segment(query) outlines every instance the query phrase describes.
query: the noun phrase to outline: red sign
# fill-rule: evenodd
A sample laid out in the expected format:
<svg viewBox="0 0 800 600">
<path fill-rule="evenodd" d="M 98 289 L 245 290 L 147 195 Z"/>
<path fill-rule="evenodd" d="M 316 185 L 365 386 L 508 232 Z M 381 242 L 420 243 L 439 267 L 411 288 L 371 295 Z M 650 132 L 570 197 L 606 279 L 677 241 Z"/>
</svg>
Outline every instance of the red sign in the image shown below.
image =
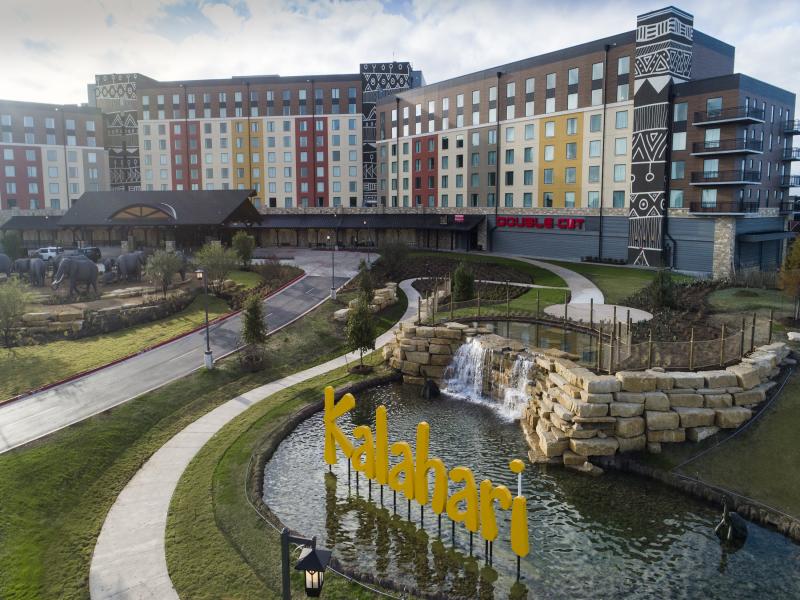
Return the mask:
<svg viewBox="0 0 800 600">
<path fill-rule="evenodd" d="M 463 223 L 465 219 L 465 216 L 462 214 L 458 214 L 454 215 L 454 222 L 459 223 Z"/>
<path fill-rule="evenodd" d="M 496 223 L 496 227 L 517 228 L 556 229 L 572 230 L 581 229 L 582 231 L 585 222 L 585 218 L 557 217 L 533 217 L 497 216 Z"/>
</svg>

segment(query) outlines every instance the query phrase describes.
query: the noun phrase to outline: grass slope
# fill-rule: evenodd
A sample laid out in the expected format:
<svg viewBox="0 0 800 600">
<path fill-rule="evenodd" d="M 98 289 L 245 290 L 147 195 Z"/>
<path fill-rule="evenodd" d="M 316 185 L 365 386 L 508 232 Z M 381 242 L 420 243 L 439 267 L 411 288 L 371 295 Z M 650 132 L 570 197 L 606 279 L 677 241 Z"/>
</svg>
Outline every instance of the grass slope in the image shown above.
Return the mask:
<svg viewBox="0 0 800 600">
<path fill-rule="evenodd" d="M 440 257 L 470 263 L 486 263 L 509 267 L 530 274 L 537 285 L 556 287 L 566 287 L 566 283 L 557 275 L 550 271 L 528 263 L 508 258 L 499 257 L 488 255 L 464 253 L 436 252 L 415 251 L 409 254 L 412 259 L 433 258 Z"/>
<path fill-rule="evenodd" d="M 332 314 L 343 304 L 327 302 L 314 312 L 271 337 L 268 346 L 269 362 L 266 370 L 255 374 L 242 374 L 234 358 L 224 361 L 212 372 L 200 371 L 148 394 L 19 449 L 0 455 L 0 598 L 28 599 L 51 598 L 81 599 L 88 597 L 88 575 L 92 551 L 106 514 L 122 489 L 146 460 L 176 433 L 216 406 L 245 391 L 341 354 L 343 350 L 341 327 L 333 321 Z M 393 318 L 405 310 L 406 300 L 402 294 L 400 301 L 379 316 L 384 324 Z"/>
</svg>

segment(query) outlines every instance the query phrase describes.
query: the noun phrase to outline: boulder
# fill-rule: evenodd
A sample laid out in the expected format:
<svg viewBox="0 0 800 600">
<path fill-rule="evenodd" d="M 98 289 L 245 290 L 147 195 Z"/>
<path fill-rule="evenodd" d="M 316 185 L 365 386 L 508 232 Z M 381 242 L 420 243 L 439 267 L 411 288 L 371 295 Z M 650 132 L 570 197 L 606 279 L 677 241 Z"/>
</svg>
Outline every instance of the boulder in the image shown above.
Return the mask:
<svg viewBox="0 0 800 600">
<path fill-rule="evenodd" d="M 51 313 L 43 312 L 36 312 L 34 313 L 26 313 L 22 315 L 22 322 L 28 324 L 32 324 L 39 325 L 50 320 L 52 316 Z"/>
<path fill-rule="evenodd" d="M 713 426 L 715 420 L 715 410 L 707 408 L 691 408 L 677 407 L 673 409 L 680 416 L 680 427 L 684 428 Z"/>
<path fill-rule="evenodd" d="M 636 403 L 617 402 L 613 402 L 609 405 L 610 409 L 610 416 L 621 417 L 633 417 L 642 415 L 644 410 L 644 405 Z"/>
<path fill-rule="evenodd" d="M 672 372 L 669 374 L 673 377 L 674 388 L 697 388 L 704 387 L 705 383 L 704 375 L 692 372 Z"/>
<path fill-rule="evenodd" d="M 696 408 L 701 408 L 704 403 L 704 397 L 700 394 L 671 394 L 668 396 L 670 407 Z"/>
<path fill-rule="evenodd" d="M 573 414 L 579 417 L 603 417 L 608 414 L 609 406 L 608 404 L 597 404 L 578 402 L 573 402 L 571 407 L 570 407 Z"/>
<path fill-rule="evenodd" d="M 620 381 L 621 391 L 636 392 L 643 392 L 654 391 L 656 388 L 656 377 L 652 374 L 636 371 L 621 371 L 616 373 L 616 378 Z"/>
<path fill-rule="evenodd" d="M 456 322 L 448 322 L 443 325 L 448 329 L 457 330 L 461 332 L 469 328 L 468 325 Z"/>
<path fill-rule="evenodd" d="M 83 311 L 65 311 L 63 312 L 57 313 L 56 317 L 58 321 L 63 322 L 70 322 L 82 319 L 83 317 Z"/>
<path fill-rule="evenodd" d="M 645 401 L 645 397 L 644 393 L 626 392 L 618 392 L 614 394 L 614 398 L 619 402 L 632 403 L 638 403 L 643 404 Z"/>
<path fill-rule="evenodd" d="M 423 386 L 425 383 L 425 378 L 416 376 L 404 375 L 403 378 L 403 383 L 405 384 Z"/>
<path fill-rule="evenodd" d="M 684 442 L 686 438 L 685 429 L 681 429 L 659 430 L 647 432 L 647 442 L 668 443 Z"/>
<path fill-rule="evenodd" d="M 651 411 L 668 411 L 670 407 L 670 402 L 668 396 L 662 392 L 649 392 L 645 394 L 644 393 L 645 401 L 644 405 L 646 410 Z"/>
<path fill-rule="evenodd" d="M 430 354 L 426 352 L 421 352 L 415 351 L 413 352 L 406 352 L 406 360 L 419 364 L 429 364 L 430 358 Z"/>
<path fill-rule="evenodd" d="M 639 436 L 645 433 L 645 420 L 641 417 L 630 417 L 626 418 L 617 418 L 616 425 L 614 432 L 617 437 L 628 438 Z"/>
<path fill-rule="evenodd" d="M 661 453 L 662 449 L 661 444 L 658 442 L 651 442 L 647 441 L 646 448 L 649 453 L 657 454 Z"/>
<path fill-rule="evenodd" d="M 680 419 L 678 413 L 669 411 L 670 412 L 654 411 L 647 410 L 645 414 L 647 425 L 647 429 L 651 431 L 662 430 L 669 430 L 679 427 Z"/>
<path fill-rule="evenodd" d="M 741 392 L 734 394 L 734 401 L 737 406 L 756 404 L 765 400 L 766 395 L 764 390 L 759 385 L 750 390 Z M 728 406 L 732 406 L 729 403 Z"/>
<path fill-rule="evenodd" d="M 714 426 L 707 426 L 705 427 L 700 427 L 690 428 L 686 430 L 686 436 L 689 441 L 696 442 L 701 442 L 717 433 L 721 428 Z"/>
<path fill-rule="evenodd" d="M 565 465 L 565 467 L 571 470 L 581 473 L 586 474 L 597 477 L 603 474 L 603 469 L 595 465 L 588 461 L 587 461 L 580 465 Z"/>
<path fill-rule="evenodd" d="M 654 377 L 656 381 L 656 389 L 661 390 L 666 390 L 674 388 L 674 381 L 671 374 L 665 373 L 663 370 L 649 369 L 646 372 L 649 376 Z"/>
<path fill-rule="evenodd" d="M 432 354 L 430 358 L 430 365 L 435 366 L 448 366 L 452 360 L 452 356 L 449 354 Z"/>
<path fill-rule="evenodd" d="M 544 455 L 549 458 L 562 455 L 564 451 L 569 448 L 569 440 L 560 440 L 551 432 L 547 430 L 542 420 L 537 423 L 536 432 L 539 439 L 539 448 Z"/>
<path fill-rule="evenodd" d="M 334 311 L 334 320 L 342 322 L 347 321 L 350 313 L 350 308 L 345 308 Z"/>
<path fill-rule="evenodd" d="M 720 394 L 704 395 L 704 406 L 707 408 L 723 408 L 732 406 L 733 402 L 733 398 L 731 394 L 726 393 L 724 394 Z"/>
<path fill-rule="evenodd" d="M 758 368 L 747 364 L 742 363 L 728 367 L 727 370 L 736 376 L 738 381 L 738 385 L 746 389 L 750 389 L 761 383 L 761 380 Z"/>
<path fill-rule="evenodd" d="M 449 344 L 447 345 L 443 345 L 432 343 L 429 346 L 428 350 L 431 354 L 440 355 L 453 355 Z"/>
<path fill-rule="evenodd" d="M 416 337 L 444 337 L 442 336 L 435 336 L 435 328 L 431 327 L 423 326 L 417 326 L 415 333 Z"/>
<path fill-rule="evenodd" d="M 580 390 L 580 397 L 583 402 L 592 403 L 609 403 L 613 401 L 614 395 L 610 393 L 591 393 L 584 390 Z"/>
<path fill-rule="evenodd" d="M 715 425 L 724 429 L 732 429 L 738 427 L 752 417 L 752 410 L 743 407 L 735 406 L 734 407 L 715 409 L 716 416 L 715 421 Z"/>
<path fill-rule="evenodd" d="M 610 393 L 620 391 L 620 381 L 613 376 L 609 375 L 592 375 L 582 379 L 582 388 L 586 391 L 592 393 Z"/>
<path fill-rule="evenodd" d="M 420 366 L 418 363 L 409 361 L 402 361 L 400 368 L 404 375 L 418 376 L 420 371 Z"/>
<path fill-rule="evenodd" d="M 573 418 L 573 414 L 568 410 L 559 404 L 553 404 L 553 411 L 557 417 L 566 422 L 571 422 Z"/>
<path fill-rule="evenodd" d="M 441 379 L 443 375 L 445 367 L 443 366 L 420 365 L 420 372 L 423 376 L 430 377 L 436 379 Z"/>
<path fill-rule="evenodd" d="M 610 437 L 604 439 L 595 437 L 587 439 L 570 439 L 569 444 L 570 449 L 577 454 L 582 456 L 613 455 L 617 450 L 619 446 L 616 438 Z"/>
<path fill-rule="evenodd" d="M 641 451 L 645 449 L 647 442 L 646 435 L 642 434 L 642 435 L 627 438 L 623 437 L 616 437 L 619 446 L 617 451 L 624 452 Z"/>
<path fill-rule="evenodd" d="M 448 327 L 436 327 L 434 331 L 435 331 L 435 335 L 430 336 L 439 338 L 460 340 L 462 337 L 462 331 L 457 329 L 453 329 Z"/>
<path fill-rule="evenodd" d="M 705 385 L 708 388 L 722 388 L 730 386 L 737 386 L 737 379 L 736 375 L 728 371 L 722 370 L 716 370 L 714 371 L 704 371 L 700 374 L 704 375 Z"/>
<path fill-rule="evenodd" d="M 578 466 L 584 464 L 586 461 L 586 457 L 579 455 L 575 453 L 570 450 L 565 450 L 562 457 L 565 466 Z"/>
</svg>

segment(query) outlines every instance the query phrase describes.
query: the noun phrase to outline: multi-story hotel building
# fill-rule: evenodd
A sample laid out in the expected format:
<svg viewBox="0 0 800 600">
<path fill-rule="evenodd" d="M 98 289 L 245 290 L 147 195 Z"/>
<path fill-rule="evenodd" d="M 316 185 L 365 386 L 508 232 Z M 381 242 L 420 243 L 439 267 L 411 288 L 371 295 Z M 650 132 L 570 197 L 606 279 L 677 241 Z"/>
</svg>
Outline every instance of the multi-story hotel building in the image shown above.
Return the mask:
<svg viewBox="0 0 800 600">
<path fill-rule="evenodd" d="M 12 103 L 1 104 L 3 147 L 15 144 L 14 162 L 30 155 L 47 167 L 35 149 L 39 144 L 76 159 L 74 174 L 98 152 L 105 152 L 97 180 L 39 182 L 20 177 L 21 163 L 13 165 L 14 181 L 3 179 L 2 207 L 66 206 L 66 185 L 79 192 L 109 185 L 113 190 L 254 190 L 253 202 L 265 214 L 262 242 L 312 244 L 328 239 L 359 240 L 358 228 L 375 230 L 367 239 L 404 239 L 413 244 L 446 248 L 470 248 L 554 258 L 612 260 L 722 275 L 741 268 L 775 268 L 782 259 L 796 202 L 789 189 L 800 183 L 789 167 L 800 155 L 791 143 L 800 126 L 794 116 L 795 94 L 734 72 L 734 47 L 694 29 L 692 16 L 672 6 L 638 16 L 635 30 L 428 85 L 408 62 L 362 63 L 359 73 L 294 77 L 258 76 L 213 80 L 161 82 L 139 74 L 98 75 L 89 90 L 91 107 L 44 107 L 51 117 Z M 65 169 L 48 171 L 63 178 Z"/>
</svg>

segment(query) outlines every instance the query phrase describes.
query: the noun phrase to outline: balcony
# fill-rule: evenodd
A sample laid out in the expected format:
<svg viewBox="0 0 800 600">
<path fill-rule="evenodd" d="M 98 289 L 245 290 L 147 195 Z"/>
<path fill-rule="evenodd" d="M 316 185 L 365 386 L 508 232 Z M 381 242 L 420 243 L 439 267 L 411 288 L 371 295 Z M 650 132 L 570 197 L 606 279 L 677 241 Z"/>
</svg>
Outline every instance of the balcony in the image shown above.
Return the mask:
<svg viewBox="0 0 800 600">
<path fill-rule="evenodd" d="M 709 186 L 728 185 L 747 185 L 760 182 L 760 176 L 758 171 L 727 170 L 725 171 L 715 171 L 691 172 L 690 185 L 705 185 Z"/>
<path fill-rule="evenodd" d="M 794 120 L 790 119 L 786 121 L 784 128 L 784 134 L 789 135 L 800 135 L 800 120 Z"/>
<path fill-rule="evenodd" d="M 780 187 L 800 187 L 800 175 L 783 175 L 780 179 Z"/>
<path fill-rule="evenodd" d="M 715 216 L 721 215 L 741 214 L 759 212 L 759 202 L 746 202 L 735 200 L 737 201 L 725 201 L 708 204 L 701 202 L 694 202 L 690 203 L 689 212 L 694 214 Z"/>
<path fill-rule="evenodd" d="M 738 107 L 725 108 L 713 111 L 699 112 L 694 112 L 694 118 L 693 125 L 712 125 L 716 124 L 738 122 L 743 123 L 756 124 L 764 122 L 764 110 L 755 107 L 737 106 Z"/>
<path fill-rule="evenodd" d="M 691 154 L 695 156 L 704 155 L 733 154 L 761 154 L 763 149 L 763 141 L 759 140 L 742 138 L 734 138 L 736 139 L 716 140 L 710 140 L 694 143 Z"/>
<path fill-rule="evenodd" d="M 800 147 L 796 148 L 788 147 L 783 149 L 782 156 L 782 160 L 787 161 L 793 161 L 800 160 Z"/>
<path fill-rule="evenodd" d="M 779 208 L 779 212 L 782 214 L 800 212 L 800 202 L 797 196 L 789 196 L 789 200 L 780 203 Z"/>
</svg>

